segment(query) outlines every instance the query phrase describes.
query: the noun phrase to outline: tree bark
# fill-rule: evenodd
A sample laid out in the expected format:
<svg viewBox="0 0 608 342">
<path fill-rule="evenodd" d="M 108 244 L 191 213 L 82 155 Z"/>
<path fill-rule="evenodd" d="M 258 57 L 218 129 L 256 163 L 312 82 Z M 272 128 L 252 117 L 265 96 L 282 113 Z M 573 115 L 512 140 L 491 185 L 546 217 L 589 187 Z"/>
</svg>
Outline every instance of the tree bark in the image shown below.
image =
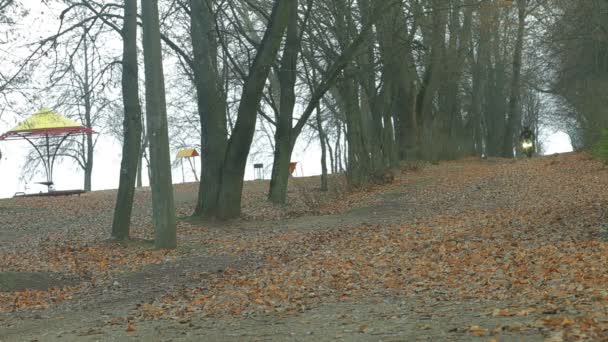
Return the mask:
<svg viewBox="0 0 608 342">
<path fill-rule="evenodd" d="M 505 125 L 506 104 L 505 99 L 505 82 L 506 77 L 504 57 L 501 50 L 501 46 L 503 42 L 501 35 L 503 28 L 500 21 L 500 12 L 492 6 L 487 6 L 484 18 L 487 19 L 488 31 L 490 38 L 490 48 L 487 66 L 487 79 L 485 93 L 485 102 L 483 110 L 484 115 L 485 135 L 485 143 L 488 156 L 501 156 L 502 154 Z"/>
<path fill-rule="evenodd" d="M 300 40 L 298 32 L 297 15 L 297 1 L 290 2 L 289 14 L 290 20 L 287 26 L 287 31 L 285 45 L 279 73 L 280 93 L 280 101 L 279 114 L 277 118 L 275 137 L 275 150 L 268 199 L 275 204 L 285 204 L 287 197 L 287 191 L 289 176 L 289 166 L 295 142 L 292 135 L 293 131 L 292 125 L 295 102 L 295 87 L 297 76 L 297 69 L 298 53 L 300 49 Z"/>
<path fill-rule="evenodd" d="M 84 60 L 84 76 L 82 81 L 84 106 L 85 113 L 84 114 L 84 123 L 87 128 L 92 128 L 92 107 L 91 94 L 92 92 L 90 80 L 90 67 L 89 62 L 88 39 L 86 32 L 83 38 Z M 94 142 L 93 137 L 90 133 L 85 136 L 84 167 L 84 190 L 90 192 L 92 188 L 92 176 L 94 152 Z"/>
<path fill-rule="evenodd" d="M 137 159 L 138 161 L 137 173 L 136 182 L 136 187 L 139 188 L 143 187 L 143 164 L 142 160 L 143 158 L 141 154 L 141 152 Z"/>
<path fill-rule="evenodd" d="M 483 148 L 485 140 L 483 136 L 482 119 L 483 115 L 484 93 L 486 90 L 488 75 L 488 71 L 491 63 L 490 58 L 489 44 L 490 38 L 490 25 L 488 21 L 489 16 L 488 9 L 489 4 L 481 4 L 479 10 L 479 24 L 477 46 L 475 50 L 473 42 L 470 45 L 470 62 L 472 65 L 472 82 L 471 105 L 470 133 L 473 137 L 471 150 L 480 155 L 488 153 Z"/>
<path fill-rule="evenodd" d="M 354 79 L 346 79 L 339 82 L 340 93 L 343 100 L 347 126 L 346 133 L 348 148 L 347 178 L 350 185 L 355 188 L 363 186 L 368 183 L 370 172 L 371 174 L 371 163 L 368 148 L 365 141 L 363 127 L 362 117 L 358 103 L 358 96 L 355 85 Z"/>
<path fill-rule="evenodd" d="M 427 57 L 424 76 L 419 92 L 417 101 L 417 114 L 418 134 L 421 138 L 421 146 L 423 159 L 430 159 L 434 160 L 438 157 L 433 134 L 435 121 L 433 106 L 433 102 L 436 97 L 437 91 L 441 83 L 441 79 L 443 72 L 442 67 L 443 58 L 445 51 L 445 39 L 447 15 L 445 8 L 445 2 L 442 0 L 431 0 L 432 11 L 429 25 L 425 31 L 423 25 L 423 34 L 426 43 L 430 48 L 430 52 Z"/>
<path fill-rule="evenodd" d="M 141 118 L 141 109 L 139 101 L 137 46 L 137 0 L 125 0 L 124 11 L 124 21 L 122 33 L 123 42 L 122 77 L 122 85 L 124 114 L 123 127 L 124 135 L 119 185 L 112 226 L 112 238 L 119 240 L 124 240 L 129 238 L 131 215 L 138 169 L 141 165 L 141 159 L 140 155 L 142 123 Z"/>
<path fill-rule="evenodd" d="M 226 117 L 226 102 L 222 83 L 217 66 L 217 35 L 214 26 L 215 19 L 207 0 L 191 0 L 191 34 L 194 56 L 194 77 L 197 94 L 199 116 L 202 130 L 201 139 L 202 150 L 201 157 L 201 179 L 195 215 L 200 216 L 213 216 L 217 213 L 218 207 L 217 203 L 221 185 L 222 171 L 228 140 Z"/>
<path fill-rule="evenodd" d="M 293 105 L 290 99 L 295 83 L 295 68 L 297 60 L 297 52 L 287 54 L 289 63 L 282 63 L 288 67 L 294 66 L 292 78 L 279 77 L 290 82 L 281 81 L 282 87 L 281 106 L 283 106 L 283 101 L 287 100 L 286 111 L 289 115 L 283 116 L 283 110 L 277 128 L 277 141 L 275 155 L 275 163 L 273 167 L 273 179 L 271 183 L 270 200 L 276 203 L 284 203 L 286 198 L 288 174 L 288 168 L 292 152 L 297 140 L 305 125 L 314 112 L 322 98 L 336 83 L 341 73 L 353 60 L 363 44 L 368 40 L 373 24 L 378 16 L 376 12 L 370 17 L 369 22 L 365 23 L 357 36 L 351 42 L 342 41 L 343 50 L 336 60 L 327 70 L 323 79 L 313 92 L 309 101 L 304 111 L 295 126 L 292 129 Z M 296 36 L 292 36 L 292 44 L 287 43 L 286 47 L 300 47 L 300 42 Z M 283 92 L 287 92 L 286 98 L 283 97 Z M 293 23 L 295 31 L 297 33 L 297 27 Z M 286 116 L 289 116 L 289 122 L 287 122 Z M 274 171 L 277 164 L 278 170 Z M 382 8 L 377 10 L 378 14 Z M 287 85 L 289 89 L 282 85 Z"/>
<path fill-rule="evenodd" d="M 270 69 L 276 58 L 288 22 L 292 19 L 289 15 L 293 4 L 296 0 L 276 0 L 266 31 L 244 84 L 236 122 L 235 126 L 228 144 L 222 170 L 222 176 L 219 194 L 217 201 L 217 211 L 216 216 L 221 219 L 231 219 L 240 216 L 244 173 L 249 152 L 255 131 L 258 110 L 264 88 Z"/>
<path fill-rule="evenodd" d="M 325 141 L 326 145 L 328 154 L 330 161 L 330 170 L 332 174 L 336 173 L 337 171 L 336 172 L 335 161 L 334 163 L 335 157 L 334 152 L 332 147 L 331 142 L 328 136 L 327 135 Z"/>
<path fill-rule="evenodd" d="M 326 138 L 322 123 L 321 115 L 321 111 L 320 107 L 317 107 L 316 121 L 317 125 L 317 129 L 319 134 L 319 138 L 321 147 L 321 167 L 322 171 L 321 178 L 321 191 L 325 192 L 328 191 L 328 187 L 327 162 L 327 154 L 326 150 L 327 150 Z"/>
<path fill-rule="evenodd" d="M 342 172 L 344 171 L 344 167 L 342 161 L 343 161 L 342 144 L 342 123 L 338 122 L 336 126 L 337 132 L 337 136 L 335 148 L 336 154 L 335 160 L 336 164 L 336 168 L 337 172 Z"/>
<path fill-rule="evenodd" d="M 155 228 L 155 247 L 159 249 L 176 248 L 176 223 L 174 203 L 168 133 L 164 78 L 163 72 L 158 5 L 158 0 L 142 0 L 141 4 L 142 8 L 144 59 L 146 86 L 146 98 L 147 132 L 150 138 L 151 186 L 152 191 L 153 213 Z"/>
<path fill-rule="evenodd" d="M 524 39 L 527 4 L 528 0 L 517 0 L 518 10 L 518 24 L 517 37 L 514 51 L 512 68 L 513 72 L 510 87 L 507 128 L 504 135 L 503 152 L 503 157 L 513 157 L 514 139 L 516 135 L 516 131 L 520 128 L 521 124 L 521 103 L 520 105 L 521 91 L 520 87 L 522 54 Z"/>
</svg>

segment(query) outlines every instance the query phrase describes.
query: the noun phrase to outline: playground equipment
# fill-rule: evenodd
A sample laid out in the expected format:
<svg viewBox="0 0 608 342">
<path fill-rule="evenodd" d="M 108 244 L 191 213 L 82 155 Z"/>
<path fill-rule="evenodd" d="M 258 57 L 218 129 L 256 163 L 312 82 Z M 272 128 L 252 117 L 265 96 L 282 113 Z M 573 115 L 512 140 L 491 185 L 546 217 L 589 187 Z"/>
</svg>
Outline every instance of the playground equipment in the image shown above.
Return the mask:
<svg viewBox="0 0 608 342">
<path fill-rule="evenodd" d="M 293 177 L 297 176 L 301 177 L 304 175 L 303 170 L 303 166 L 301 162 L 290 162 L 289 167 L 289 175 Z M 298 167 L 299 165 L 299 169 Z"/>
<path fill-rule="evenodd" d="M 254 179 L 257 180 L 264 180 L 264 165 L 261 163 L 257 163 L 255 164 L 254 165 Z"/>
<path fill-rule="evenodd" d="M 190 165 L 191 168 L 195 178 L 198 182 L 198 178 L 196 168 L 196 164 L 192 162 L 192 158 L 194 158 L 200 155 L 196 149 L 183 149 L 179 151 L 178 152 L 176 158 L 180 160 L 182 172 L 182 183 L 185 183 L 185 175 L 183 162 L 185 158 L 186 159 Z"/>
<path fill-rule="evenodd" d="M 83 135 L 90 135 L 95 133 L 91 128 L 83 126 L 72 120 L 58 114 L 48 108 L 44 108 L 11 130 L 1 135 L 0 136 L 0 141 L 23 140 L 27 141 L 35 150 L 39 155 L 45 170 L 46 180 L 38 183 L 47 186 L 48 191 L 47 195 L 66 195 L 79 194 L 85 192 L 81 190 L 55 191 L 53 179 L 53 168 L 61 146 L 68 138 Z M 26 195 L 22 193 L 15 195 Z M 45 195 L 43 194 L 34 194 L 37 195 Z"/>
</svg>

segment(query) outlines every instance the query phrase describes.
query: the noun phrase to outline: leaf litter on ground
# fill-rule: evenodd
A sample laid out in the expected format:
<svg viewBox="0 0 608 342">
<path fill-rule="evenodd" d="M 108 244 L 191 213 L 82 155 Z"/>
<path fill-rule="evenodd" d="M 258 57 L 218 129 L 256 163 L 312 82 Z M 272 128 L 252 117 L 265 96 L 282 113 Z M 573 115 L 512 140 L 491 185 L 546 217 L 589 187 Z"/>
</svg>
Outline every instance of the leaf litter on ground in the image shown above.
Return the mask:
<svg viewBox="0 0 608 342">
<path fill-rule="evenodd" d="M 372 296 L 407 297 L 421 295 L 443 301 L 507 301 L 510 306 L 491 308 L 485 314 L 492 317 L 528 317 L 533 320 L 526 325 L 491 327 L 473 322 L 462 330 L 474 336 L 497 336 L 502 331 L 546 330 L 551 339 L 606 339 L 608 330 L 608 289 L 608 248 L 605 229 L 608 222 L 608 171 L 583 153 L 519 161 L 470 159 L 429 166 L 421 171 L 404 171 L 393 184 L 346 195 L 347 200 L 326 199 L 314 208 L 303 202 L 298 215 L 293 206 L 280 208 L 263 204 L 257 216 L 249 216 L 249 220 L 273 220 L 312 213 L 345 213 L 353 207 L 381 200 L 379 195 L 391 192 L 406 193 L 412 198 L 405 199 L 417 209 L 413 217 L 391 224 L 363 224 L 356 228 L 336 227 L 328 230 L 264 232 L 247 234 L 228 233 L 191 221 L 180 222 L 180 241 L 199 241 L 212 254 L 256 254 L 262 261 L 254 266 L 240 269 L 232 268 L 208 276 L 205 284 L 177 290 L 137 309 L 138 319 L 186 318 L 192 315 L 292 315 L 330 301 L 355 301 Z M 102 279 L 114 271 L 163 262 L 167 256 L 178 258 L 187 252 L 178 250 L 168 254 L 139 246 L 121 246 L 99 242 L 100 232 L 80 242 L 61 245 L 62 234 L 48 236 L 25 256 L 20 248 L 2 251 L 1 269 L 62 271 Z M 20 304 L 20 308 L 44 307 L 53 303 L 39 298 L 68 298 L 75 289 L 54 289 L 35 293 L 0 293 L 0 310 L 15 310 L 15 298 L 35 298 Z M 258 190 L 245 194 L 245 208 L 254 208 L 264 195 L 263 184 L 254 184 Z M 136 236 L 149 239 L 149 222 L 136 216 Z M 189 200 L 176 201 L 185 214 L 193 203 Z M 45 207 L 45 203 L 33 202 L 22 203 L 28 207 Z M 86 211 L 109 212 L 90 204 Z M 178 186 L 176 192 L 186 192 L 188 185 Z M 146 196 L 138 196 L 138 203 L 144 203 Z M 307 180 L 311 189 L 315 186 L 312 178 Z M 290 196 L 297 198 L 298 188 Z"/>
</svg>

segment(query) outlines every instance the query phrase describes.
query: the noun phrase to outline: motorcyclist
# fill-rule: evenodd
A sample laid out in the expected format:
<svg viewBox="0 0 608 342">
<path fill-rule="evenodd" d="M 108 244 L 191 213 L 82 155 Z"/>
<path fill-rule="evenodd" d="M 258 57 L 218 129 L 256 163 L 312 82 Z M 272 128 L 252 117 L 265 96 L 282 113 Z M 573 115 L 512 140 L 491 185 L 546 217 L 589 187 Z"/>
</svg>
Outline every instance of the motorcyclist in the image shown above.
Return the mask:
<svg viewBox="0 0 608 342">
<path fill-rule="evenodd" d="M 534 134 L 532 130 L 527 126 L 524 126 L 524 127 L 520 135 L 520 141 L 522 148 L 523 152 L 529 157 L 531 157 L 534 151 Z"/>
<path fill-rule="evenodd" d="M 530 141 L 534 141 L 534 134 L 532 130 L 527 126 L 524 126 L 524 127 L 520 135 L 520 141 L 524 141 L 526 140 Z"/>
</svg>

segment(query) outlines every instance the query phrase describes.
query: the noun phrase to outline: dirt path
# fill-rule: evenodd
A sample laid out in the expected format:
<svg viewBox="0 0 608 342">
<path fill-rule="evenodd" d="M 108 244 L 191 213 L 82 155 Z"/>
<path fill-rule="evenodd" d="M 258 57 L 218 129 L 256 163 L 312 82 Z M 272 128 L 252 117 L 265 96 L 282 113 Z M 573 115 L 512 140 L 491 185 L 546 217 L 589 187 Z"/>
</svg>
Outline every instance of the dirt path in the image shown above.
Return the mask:
<svg viewBox="0 0 608 342">
<path fill-rule="evenodd" d="M 375 341 L 500 340 L 536 341 L 608 336 L 600 331 L 586 331 L 580 321 L 598 310 L 581 303 L 568 306 L 551 293 L 553 279 L 546 275 L 541 283 L 516 283 L 521 262 L 511 261 L 525 252 L 532 266 L 541 255 L 531 255 L 532 251 L 558 244 L 593 242 L 593 249 L 607 248 L 600 231 L 606 222 L 602 210 L 608 202 L 606 171 L 593 162 L 577 155 L 512 162 L 504 160 L 470 160 L 430 166 L 423 171 L 402 173 L 399 183 L 369 195 L 357 207 L 336 215 L 310 216 L 274 221 L 241 221 L 224 225 L 204 223 L 206 238 L 188 237 L 184 244 L 189 251 L 174 258 L 169 256 L 159 264 L 120 273 L 46 310 L 0 314 L 0 341 L 112 341 L 135 340 L 158 341 L 257 341 L 314 340 Z M 217 298 L 252 291 L 248 282 L 254 275 L 262 279 L 262 290 L 273 286 L 276 274 L 288 273 L 317 259 L 321 262 L 355 263 L 345 282 L 354 282 L 351 289 L 332 282 L 323 288 L 321 276 L 317 294 L 294 314 L 253 311 L 240 314 L 209 315 L 207 302 L 188 315 L 172 315 L 189 304 L 182 298 L 187 293 L 216 293 Z M 377 280 L 396 270 L 412 272 L 395 290 L 387 280 Z M 570 288 L 557 286 L 566 299 L 574 290 L 583 299 L 589 301 L 577 287 L 584 286 L 590 295 L 596 295 L 590 282 Z M 355 264 L 360 252 L 376 262 L 371 269 Z M 433 263 L 442 258 L 453 263 L 438 273 Z M 475 249 L 505 266 L 496 266 L 473 254 Z M 142 319 L 142 314 L 161 308 L 168 313 Z M 263 304 L 267 307 L 279 307 L 281 300 L 291 302 L 292 296 Z M 580 261 L 592 258 L 581 250 Z M 3 231 L 0 240 L 15 237 Z M 400 243 L 405 244 L 401 254 L 395 255 Z M 216 290 L 217 283 L 230 290 Z M 384 267 L 381 260 L 393 260 Z M 275 264 L 274 255 L 283 261 Z M 305 275 L 300 282 L 307 287 Z M 513 252 L 504 247 L 512 244 Z"/>
</svg>

